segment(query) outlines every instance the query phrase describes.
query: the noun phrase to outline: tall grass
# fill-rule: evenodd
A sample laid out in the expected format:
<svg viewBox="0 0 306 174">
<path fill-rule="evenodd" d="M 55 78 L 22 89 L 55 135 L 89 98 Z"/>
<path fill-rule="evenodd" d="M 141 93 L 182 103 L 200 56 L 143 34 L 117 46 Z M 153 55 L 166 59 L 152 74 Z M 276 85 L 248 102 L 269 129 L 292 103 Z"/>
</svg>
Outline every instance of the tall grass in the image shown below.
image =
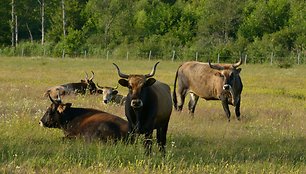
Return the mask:
<svg viewBox="0 0 306 174">
<path fill-rule="evenodd" d="M 76 82 L 85 77 L 85 71 L 89 73 L 92 69 L 95 73 L 95 81 L 101 85 L 116 86 L 119 78 L 111 62 L 116 62 L 124 73 L 149 73 L 155 61 L 133 61 L 94 59 L 64 59 L 42 58 L 21 58 L 1 57 L 0 63 L 0 173 L 306 173 L 306 167 L 306 101 L 306 65 L 296 66 L 289 69 L 281 69 L 276 66 L 262 65 L 243 65 L 241 75 L 244 85 L 241 108 L 242 121 L 237 121 L 232 113 L 232 121 L 228 123 L 220 102 L 200 100 L 193 118 L 187 114 L 186 105 L 182 113 L 173 112 L 169 125 L 166 157 L 162 157 L 155 144 L 152 157 L 145 157 L 141 139 L 134 145 L 126 145 L 121 142 L 114 144 L 103 144 L 99 142 L 86 143 L 82 140 L 68 141 L 62 141 L 63 133 L 57 129 L 48 129 L 40 127 L 38 122 L 51 102 L 42 95 L 48 87 L 69 82 Z M 97 108 L 115 114 L 124 118 L 124 107 L 102 105 L 101 96 L 87 96 L 65 97 L 63 102 L 72 102 L 73 106 Z M 167 83 L 173 88 L 173 82 L 176 69 L 181 62 L 161 61 L 157 68 L 156 78 Z M 119 86 L 120 93 L 126 94 L 127 90 Z"/>
</svg>

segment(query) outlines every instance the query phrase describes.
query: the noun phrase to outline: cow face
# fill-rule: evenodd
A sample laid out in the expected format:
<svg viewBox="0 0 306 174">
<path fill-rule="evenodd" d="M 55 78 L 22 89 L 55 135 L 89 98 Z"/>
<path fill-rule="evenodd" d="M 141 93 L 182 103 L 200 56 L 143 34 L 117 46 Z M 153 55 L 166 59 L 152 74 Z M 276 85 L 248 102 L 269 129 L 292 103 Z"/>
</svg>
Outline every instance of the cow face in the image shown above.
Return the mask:
<svg viewBox="0 0 306 174">
<path fill-rule="evenodd" d="M 123 79 L 121 79 L 118 81 L 120 85 L 121 85 L 128 88 L 129 90 L 129 94 L 131 97 L 131 101 L 130 105 L 132 108 L 137 109 L 141 108 L 143 105 L 143 97 L 144 97 L 142 93 L 143 89 L 154 84 L 157 81 L 153 78 L 151 78 L 145 79 L 147 78 L 143 75 L 129 75 L 131 76 L 127 79 L 129 80 Z"/>
<path fill-rule="evenodd" d="M 114 97 L 118 94 L 117 87 L 113 88 L 114 87 L 102 87 L 97 84 L 97 85 L 99 88 L 98 93 L 102 93 L 103 97 L 103 103 L 106 104 L 110 103 Z"/>
<path fill-rule="evenodd" d="M 60 128 L 61 118 L 63 114 L 66 109 L 71 107 L 72 104 L 70 103 L 65 103 L 67 104 L 62 103 L 61 99 L 60 98 L 56 100 L 54 100 L 49 96 L 49 97 L 52 102 L 52 103 L 45 113 L 41 119 L 39 124 L 43 127 L 54 128 Z"/>
<path fill-rule="evenodd" d="M 156 67 L 159 62 L 157 62 L 154 66 L 151 72 L 151 73 L 144 75 L 128 75 L 121 73 L 121 72 L 118 66 L 114 63 L 113 63 L 116 68 L 117 68 L 118 74 L 122 79 L 118 80 L 119 84 L 129 89 L 129 95 L 131 99 L 131 101 L 130 106 L 135 109 L 138 109 L 142 107 L 143 105 L 143 100 L 145 96 L 144 95 L 142 91 L 143 91 L 143 89 L 154 84 L 157 81 L 153 78 L 150 78 L 155 75 Z"/>
<path fill-rule="evenodd" d="M 234 85 L 234 84 L 236 80 L 239 76 L 239 74 L 241 71 L 240 67 L 239 69 L 229 69 L 217 71 L 215 74 L 218 78 L 219 77 L 222 83 L 222 89 L 226 91 L 230 91 Z"/>
</svg>

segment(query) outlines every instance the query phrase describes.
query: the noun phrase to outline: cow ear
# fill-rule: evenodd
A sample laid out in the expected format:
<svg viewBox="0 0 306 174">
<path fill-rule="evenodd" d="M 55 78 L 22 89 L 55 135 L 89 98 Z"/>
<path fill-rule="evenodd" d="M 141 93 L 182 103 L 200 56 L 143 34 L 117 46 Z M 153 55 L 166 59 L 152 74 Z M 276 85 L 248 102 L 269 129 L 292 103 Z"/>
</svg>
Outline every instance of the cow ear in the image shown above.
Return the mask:
<svg viewBox="0 0 306 174">
<path fill-rule="evenodd" d="M 103 92 L 103 90 L 98 89 L 97 92 L 98 94 L 102 94 Z"/>
<path fill-rule="evenodd" d="M 85 83 L 86 81 L 82 79 L 81 78 L 81 83 Z"/>
<path fill-rule="evenodd" d="M 111 93 L 114 95 L 118 94 L 118 92 L 119 91 L 115 90 Z"/>
<path fill-rule="evenodd" d="M 121 86 L 128 87 L 129 84 L 127 80 L 123 79 L 120 79 L 118 82 Z"/>
<path fill-rule="evenodd" d="M 144 86 L 147 87 L 153 85 L 156 81 L 156 79 L 152 78 L 148 78 L 150 79 L 147 79 Z"/>
<path fill-rule="evenodd" d="M 60 104 L 57 109 L 57 110 L 59 113 L 63 113 L 66 109 L 71 107 L 72 103 L 67 103 L 65 104 Z"/>
<path fill-rule="evenodd" d="M 241 68 L 237 68 L 239 69 L 236 69 L 239 75 L 239 73 L 240 73 L 242 69 Z"/>
</svg>

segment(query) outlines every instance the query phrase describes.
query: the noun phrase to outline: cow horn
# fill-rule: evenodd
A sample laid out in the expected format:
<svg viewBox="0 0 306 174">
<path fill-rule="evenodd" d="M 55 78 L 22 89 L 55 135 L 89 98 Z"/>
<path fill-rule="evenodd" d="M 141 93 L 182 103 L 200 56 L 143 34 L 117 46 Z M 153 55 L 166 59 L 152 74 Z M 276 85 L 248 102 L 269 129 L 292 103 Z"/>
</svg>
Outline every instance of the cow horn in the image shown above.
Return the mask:
<svg viewBox="0 0 306 174">
<path fill-rule="evenodd" d="M 100 86 L 97 82 L 97 86 L 102 89 L 104 87 Z"/>
<path fill-rule="evenodd" d="M 114 88 L 114 89 L 118 89 L 118 85 L 117 84 Z"/>
<path fill-rule="evenodd" d="M 146 77 L 146 78 L 154 76 L 156 69 L 156 68 L 159 63 L 160 62 L 157 62 L 152 69 L 151 73 L 144 76 Z"/>
<path fill-rule="evenodd" d="M 238 62 L 234 64 L 231 65 L 233 66 L 231 67 L 236 68 L 242 64 L 242 59 L 241 56 L 239 61 L 240 62 Z"/>
<path fill-rule="evenodd" d="M 58 103 L 54 100 L 53 99 L 50 95 L 50 93 L 48 93 L 49 99 L 50 99 L 52 103 L 56 104 Z"/>
<path fill-rule="evenodd" d="M 92 71 L 91 70 L 92 76 L 89 80 L 93 80 L 94 76 L 94 72 Z"/>
<path fill-rule="evenodd" d="M 121 72 L 118 66 L 114 63 L 112 64 L 117 68 L 118 74 L 121 78 L 127 78 L 125 79 L 129 78 L 129 75 L 128 75 L 121 73 Z"/>
<path fill-rule="evenodd" d="M 87 72 L 85 72 L 86 76 L 85 79 L 88 80 L 88 76 Z"/>
<path fill-rule="evenodd" d="M 208 63 L 210 67 L 210 68 L 219 70 L 223 70 L 224 68 L 224 67 L 216 65 L 212 65 L 210 61 L 210 60 L 209 58 Z"/>
</svg>

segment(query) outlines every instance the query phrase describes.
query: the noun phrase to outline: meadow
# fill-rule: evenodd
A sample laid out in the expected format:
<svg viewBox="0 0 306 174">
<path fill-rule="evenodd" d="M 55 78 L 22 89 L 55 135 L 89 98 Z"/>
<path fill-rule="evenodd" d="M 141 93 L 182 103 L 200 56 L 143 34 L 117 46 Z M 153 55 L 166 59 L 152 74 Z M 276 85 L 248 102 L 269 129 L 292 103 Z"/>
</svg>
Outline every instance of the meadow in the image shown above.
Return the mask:
<svg viewBox="0 0 306 174">
<path fill-rule="evenodd" d="M 118 65 L 123 73 L 143 74 L 149 73 L 156 60 L 128 60 L 83 59 L 36 58 L 0 57 L 0 173 L 183 173 L 306 173 L 306 65 L 296 65 L 288 69 L 282 69 L 274 65 L 241 65 L 242 70 L 241 75 L 244 86 L 242 94 L 241 113 L 241 121 L 237 121 L 234 112 L 234 108 L 230 106 L 232 114 L 231 121 L 228 123 L 220 101 L 207 101 L 200 99 L 193 118 L 186 111 L 186 102 L 182 114 L 174 111 L 171 116 L 167 138 L 167 153 L 164 158 L 158 151 L 156 145 L 153 146 L 153 155 L 149 157 L 144 155 L 144 151 L 141 139 L 134 145 L 127 145 L 121 142 L 114 144 L 110 143 L 104 144 L 97 142 L 87 143 L 82 140 L 62 141 L 63 133 L 60 129 L 43 128 L 39 126 L 39 121 L 50 104 L 50 100 L 42 95 L 48 87 L 69 82 L 77 82 L 84 78 L 86 72 L 95 71 L 94 81 L 101 86 L 116 86 L 119 78 L 112 62 Z M 62 98 L 64 102 L 70 102 L 76 107 L 87 107 L 100 109 L 125 118 L 123 106 L 104 106 L 100 95 L 86 96 L 74 96 Z M 161 61 L 156 70 L 155 78 L 168 84 L 173 90 L 173 82 L 176 70 L 181 62 Z M 126 94 L 127 90 L 119 85 L 118 88 L 121 94 Z"/>
</svg>

